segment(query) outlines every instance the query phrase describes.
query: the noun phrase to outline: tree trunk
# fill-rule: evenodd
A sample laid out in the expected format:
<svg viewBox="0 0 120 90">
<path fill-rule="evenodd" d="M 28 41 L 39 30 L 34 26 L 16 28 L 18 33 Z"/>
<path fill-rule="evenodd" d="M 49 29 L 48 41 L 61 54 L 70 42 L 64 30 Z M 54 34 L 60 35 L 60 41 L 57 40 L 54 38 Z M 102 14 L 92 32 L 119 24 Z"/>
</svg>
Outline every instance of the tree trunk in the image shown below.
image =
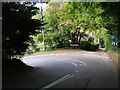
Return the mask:
<svg viewBox="0 0 120 90">
<path fill-rule="evenodd" d="M 77 41 L 79 44 L 79 38 L 80 30 L 76 31 L 78 32 L 77 37 Z"/>
<path fill-rule="evenodd" d="M 82 36 L 80 33 L 78 44 L 79 44 L 79 48 L 80 46 L 80 44 Z"/>
</svg>

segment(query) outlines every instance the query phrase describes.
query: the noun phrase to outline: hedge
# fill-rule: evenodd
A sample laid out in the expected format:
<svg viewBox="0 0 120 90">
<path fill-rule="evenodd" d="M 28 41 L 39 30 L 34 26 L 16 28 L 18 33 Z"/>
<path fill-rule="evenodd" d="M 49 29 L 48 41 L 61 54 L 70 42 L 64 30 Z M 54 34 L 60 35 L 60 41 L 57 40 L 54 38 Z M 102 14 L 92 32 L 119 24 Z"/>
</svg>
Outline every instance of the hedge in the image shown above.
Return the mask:
<svg viewBox="0 0 120 90">
<path fill-rule="evenodd" d="M 81 41 L 80 46 L 80 48 L 86 50 L 91 51 L 95 51 L 99 49 L 99 44 L 95 44 L 88 41 Z"/>
</svg>

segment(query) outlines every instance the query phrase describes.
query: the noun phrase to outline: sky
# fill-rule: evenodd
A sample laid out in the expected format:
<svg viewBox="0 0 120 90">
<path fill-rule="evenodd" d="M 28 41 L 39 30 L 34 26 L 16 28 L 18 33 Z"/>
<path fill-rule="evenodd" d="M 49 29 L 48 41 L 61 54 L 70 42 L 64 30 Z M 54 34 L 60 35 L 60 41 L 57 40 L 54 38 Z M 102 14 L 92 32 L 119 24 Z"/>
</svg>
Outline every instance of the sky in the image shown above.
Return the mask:
<svg viewBox="0 0 120 90">
<path fill-rule="evenodd" d="M 39 8 L 41 8 L 42 5 L 43 9 L 47 9 L 45 8 L 49 5 L 45 3 L 37 3 L 35 6 Z"/>
</svg>

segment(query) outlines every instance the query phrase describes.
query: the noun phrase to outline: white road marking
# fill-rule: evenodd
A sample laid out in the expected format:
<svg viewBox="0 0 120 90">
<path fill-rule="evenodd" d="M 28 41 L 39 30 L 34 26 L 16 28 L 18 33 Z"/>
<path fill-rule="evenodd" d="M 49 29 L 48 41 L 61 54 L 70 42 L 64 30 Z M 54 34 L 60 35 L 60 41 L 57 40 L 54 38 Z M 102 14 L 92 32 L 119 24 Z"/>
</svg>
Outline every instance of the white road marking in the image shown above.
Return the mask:
<svg viewBox="0 0 120 90">
<path fill-rule="evenodd" d="M 74 76 L 75 75 L 69 75 L 69 74 L 65 76 L 52 83 L 42 88 L 42 89 L 49 88 L 57 84 L 70 78 Z M 41 89 L 40 88 L 40 90 L 41 90 Z"/>
<path fill-rule="evenodd" d="M 76 60 L 81 63 L 86 67 L 86 63 L 85 63 L 82 61 Z"/>
<path fill-rule="evenodd" d="M 76 69 L 75 72 L 78 72 Z"/>
<path fill-rule="evenodd" d="M 67 60 L 77 61 L 82 64 L 86 67 L 86 63 L 85 63 L 82 61 L 73 59 L 65 58 Z M 72 62 L 70 63 L 74 63 L 74 64 L 76 63 Z M 74 65 L 77 66 L 77 65 L 78 64 Z"/>
<path fill-rule="evenodd" d="M 77 67 L 77 66 L 78 65 L 73 62 L 71 62 L 73 65 Z"/>
<path fill-rule="evenodd" d="M 77 64 L 73 63 L 75 62 L 69 61 L 65 61 L 71 63 L 75 66 L 77 67 Z"/>
</svg>

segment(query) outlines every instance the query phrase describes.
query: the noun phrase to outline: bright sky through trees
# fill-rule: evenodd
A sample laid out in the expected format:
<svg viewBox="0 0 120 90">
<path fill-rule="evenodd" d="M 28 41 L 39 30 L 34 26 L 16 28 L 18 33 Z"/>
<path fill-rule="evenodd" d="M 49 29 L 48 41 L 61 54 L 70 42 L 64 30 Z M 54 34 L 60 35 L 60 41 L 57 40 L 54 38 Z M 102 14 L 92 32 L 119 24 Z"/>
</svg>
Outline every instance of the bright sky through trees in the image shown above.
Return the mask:
<svg viewBox="0 0 120 90">
<path fill-rule="evenodd" d="M 44 3 L 37 3 L 35 6 L 39 8 L 41 8 L 41 5 L 43 9 L 46 9 L 48 6 L 48 4 Z"/>
</svg>

